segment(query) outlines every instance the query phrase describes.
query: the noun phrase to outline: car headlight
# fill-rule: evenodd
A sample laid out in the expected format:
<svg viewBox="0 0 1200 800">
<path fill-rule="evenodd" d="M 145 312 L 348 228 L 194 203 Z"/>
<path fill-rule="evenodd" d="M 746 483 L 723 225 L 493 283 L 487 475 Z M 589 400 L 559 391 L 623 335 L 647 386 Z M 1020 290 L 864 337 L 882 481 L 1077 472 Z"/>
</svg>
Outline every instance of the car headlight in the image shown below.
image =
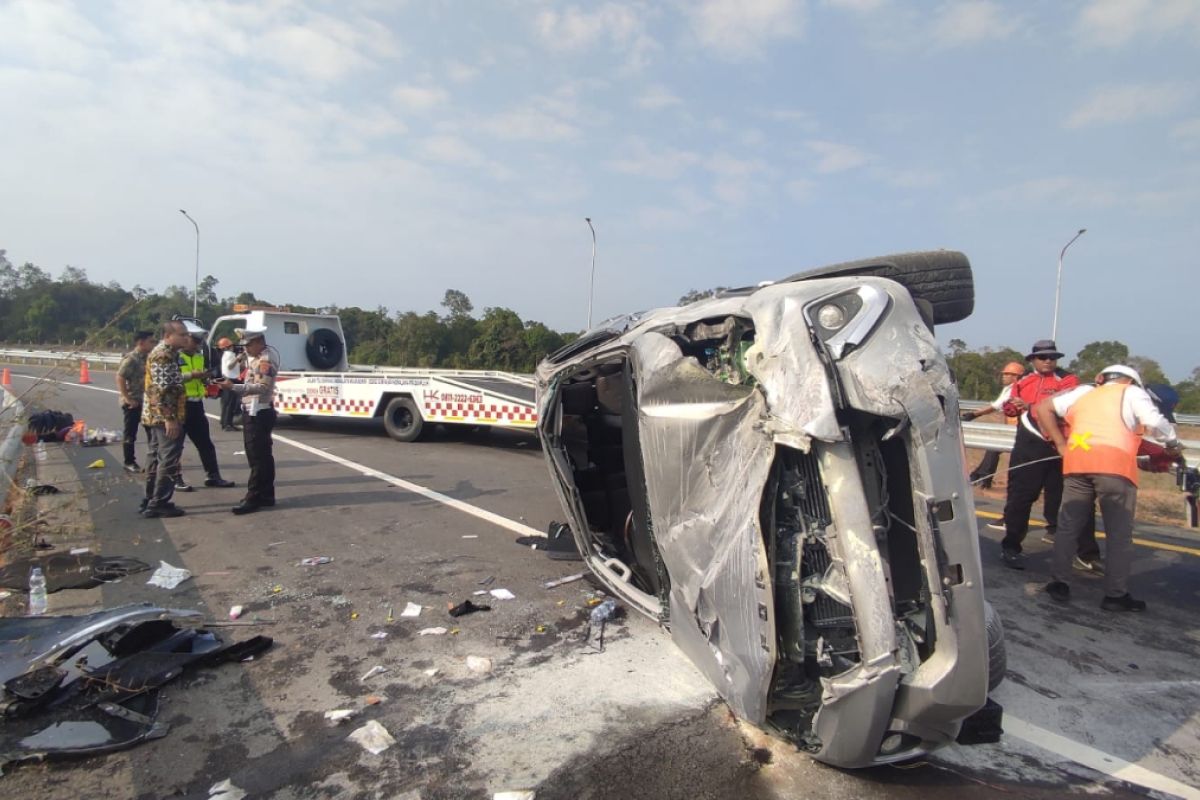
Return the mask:
<svg viewBox="0 0 1200 800">
<path fill-rule="evenodd" d="M 855 347 L 865 341 L 888 308 L 891 299 L 887 293 L 871 285 L 862 285 L 853 289 L 826 296 L 804 306 L 804 316 L 811 329 L 835 359 L 840 359 L 848 349 Z"/>
</svg>

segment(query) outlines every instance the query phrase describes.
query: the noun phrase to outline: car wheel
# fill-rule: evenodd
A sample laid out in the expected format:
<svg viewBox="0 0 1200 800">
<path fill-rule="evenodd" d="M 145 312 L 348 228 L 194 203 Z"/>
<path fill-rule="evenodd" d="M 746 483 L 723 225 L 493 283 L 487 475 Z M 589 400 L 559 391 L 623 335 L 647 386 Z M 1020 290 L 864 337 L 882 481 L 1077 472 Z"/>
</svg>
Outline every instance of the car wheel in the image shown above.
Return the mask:
<svg viewBox="0 0 1200 800">
<path fill-rule="evenodd" d="M 985 601 L 985 622 L 988 644 L 988 689 L 989 693 L 998 687 L 1005 677 L 1007 666 L 1006 651 L 1003 626 L 1000 616 L 991 604 Z"/>
<path fill-rule="evenodd" d="M 955 251 L 927 251 L 892 255 L 838 264 L 798 273 L 784 280 L 788 281 L 845 276 L 873 276 L 891 279 L 905 287 L 915 300 L 928 302 L 932 309 L 932 323 L 939 325 L 960 321 L 967 318 L 973 312 L 974 300 L 973 276 L 969 261 L 963 253 Z"/>
<path fill-rule="evenodd" d="M 413 400 L 407 397 L 399 397 L 391 399 L 384 412 L 384 426 L 390 437 L 401 442 L 414 442 L 421 436 L 424 425 L 423 420 L 417 407 Z"/>
</svg>

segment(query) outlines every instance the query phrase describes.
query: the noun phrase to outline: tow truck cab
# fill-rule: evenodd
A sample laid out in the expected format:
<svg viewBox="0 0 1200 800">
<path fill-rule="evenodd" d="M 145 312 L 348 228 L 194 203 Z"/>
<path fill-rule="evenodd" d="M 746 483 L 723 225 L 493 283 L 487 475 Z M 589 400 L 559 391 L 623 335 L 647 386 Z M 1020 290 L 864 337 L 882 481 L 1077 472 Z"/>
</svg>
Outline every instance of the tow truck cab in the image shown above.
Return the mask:
<svg viewBox="0 0 1200 800">
<path fill-rule="evenodd" d="M 234 308 L 235 313 L 217 318 L 209 331 L 208 344 L 215 354 L 218 340 L 226 337 L 235 342 L 240 341 L 236 331 L 244 329 L 265 329 L 267 344 L 278 353 L 281 371 L 307 372 L 311 371 L 332 372 L 349 372 L 344 334 L 338 315 L 305 314 L 271 309 Z"/>
</svg>

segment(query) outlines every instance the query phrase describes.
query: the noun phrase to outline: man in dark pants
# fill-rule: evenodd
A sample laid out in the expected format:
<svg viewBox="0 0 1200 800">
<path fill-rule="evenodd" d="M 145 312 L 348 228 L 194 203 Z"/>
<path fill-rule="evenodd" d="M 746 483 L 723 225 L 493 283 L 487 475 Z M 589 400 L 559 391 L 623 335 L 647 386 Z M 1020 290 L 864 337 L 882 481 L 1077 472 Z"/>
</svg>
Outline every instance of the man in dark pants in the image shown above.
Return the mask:
<svg viewBox="0 0 1200 800">
<path fill-rule="evenodd" d="M 1062 356 L 1052 340 L 1038 340 L 1025 359 L 1032 363 L 1034 370 L 1013 385 L 1009 401 L 1004 404 L 1005 415 L 1020 417 L 1009 465 L 1007 495 L 1003 516 L 1006 532 L 1002 542 L 1002 563 L 1013 569 L 1024 570 L 1022 546 L 1028 532 L 1030 513 L 1039 496 L 1043 494 L 1043 513 L 1047 525 L 1046 540 L 1052 542 L 1056 531 L 1063 488 L 1062 461 L 1054 445 L 1041 433 L 1030 411 L 1038 403 L 1060 392 L 1078 387 L 1079 383 L 1076 376 L 1058 368 L 1057 363 Z M 1098 572 L 1103 569 L 1093 527 L 1080 536 L 1078 554 L 1081 561 Z"/>
<path fill-rule="evenodd" d="M 217 344 L 218 349 L 221 353 L 220 368 L 221 378 L 235 382 L 240 382 L 243 365 L 241 356 L 234 351 L 232 341 L 226 337 L 222 337 Z M 231 389 L 222 389 L 220 394 L 221 414 L 221 425 L 222 431 L 235 431 L 234 417 L 238 409 L 239 401 L 237 394 Z"/>
<path fill-rule="evenodd" d="M 136 463 L 135 446 L 142 415 L 142 408 L 145 389 L 145 374 L 146 358 L 155 345 L 152 331 L 138 331 L 134 338 L 134 349 L 125 355 L 118 368 L 116 380 L 123 416 L 123 442 L 124 470 L 134 473 L 141 472 L 141 467 Z"/>
<path fill-rule="evenodd" d="M 146 492 L 140 511 L 147 518 L 182 516 L 185 512 L 171 502 L 174 492 L 173 476 L 177 470 L 184 443 L 182 423 L 185 413 L 186 397 L 179 365 L 179 350 L 191 340 L 184 324 L 178 321 L 167 321 L 162 325 L 162 340 L 147 356 L 142 422 L 151 436 L 146 473 L 147 477 Z"/>
<path fill-rule="evenodd" d="M 203 332 L 191 331 L 188 344 L 179 354 L 182 375 L 187 398 L 185 416 L 183 423 L 184 432 L 196 448 L 206 475 L 205 486 L 219 488 L 234 487 L 234 482 L 221 478 L 217 460 L 216 449 L 211 439 L 209 424 L 205 411 L 204 402 L 206 395 L 206 380 L 211 374 L 206 365 L 203 350 L 201 346 Z M 191 491 L 184 481 L 181 470 L 176 477 L 176 490 Z"/>
<path fill-rule="evenodd" d="M 276 417 L 274 406 L 274 387 L 277 369 L 266 349 L 265 330 L 247 329 L 242 334 L 247 360 L 245 379 L 242 384 L 234 384 L 226 379 L 221 382 L 222 389 L 231 389 L 241 397 L 243 416 L 243 436 L 247 460 L 250 468 L 246 494 L 241 503 L 231 509 L 234 514 L 247 514 L 275 505 L 275 467 L 271 437 Z"/>
</svg>

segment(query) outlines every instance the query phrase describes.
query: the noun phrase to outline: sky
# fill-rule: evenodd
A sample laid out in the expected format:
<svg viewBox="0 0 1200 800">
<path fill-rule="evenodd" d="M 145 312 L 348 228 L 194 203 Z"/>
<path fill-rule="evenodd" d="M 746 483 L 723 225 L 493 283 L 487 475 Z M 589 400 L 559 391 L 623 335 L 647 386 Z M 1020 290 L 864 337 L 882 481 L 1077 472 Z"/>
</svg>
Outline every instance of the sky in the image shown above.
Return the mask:
<svg viewBox="0 0 1200 800">
<path fill-rule="evenodd" d="M 158 290 L 194 282 L 196 235 L 181 207 L 200 225 L 200 275 L 214 275 L 222 297 L 248 291 L 274 302 L 419 311 L 437 309 L 446 288 L 460 289 L 481 309 L 499 305 L 560 330 L 579 330 L 587 323 L 593 223 L 597 237 L 593 318 L 673 304 L 690 289 L 752 284 L 824 264 L 909 250 L 958 249 L 970 256 L 976 279 L 976 313 L 937 332 L 971 345 L 1024 348 L 1051 334 L 1058 253 L 1079 228 L 1088 229 L 1065 253 L 1058 343 L 1069 356 L 1096 339 L 1119 339 L 1181 381 L 1198 365 L 1196 280 L 1200 235 L 1200 0 L 912 0 L 401 1 L 0 0 L 0 245 L 16 265 L 30 260 L 57 276 L 66 265 L 84 268 L 92 280 Z"/>
</svg>

